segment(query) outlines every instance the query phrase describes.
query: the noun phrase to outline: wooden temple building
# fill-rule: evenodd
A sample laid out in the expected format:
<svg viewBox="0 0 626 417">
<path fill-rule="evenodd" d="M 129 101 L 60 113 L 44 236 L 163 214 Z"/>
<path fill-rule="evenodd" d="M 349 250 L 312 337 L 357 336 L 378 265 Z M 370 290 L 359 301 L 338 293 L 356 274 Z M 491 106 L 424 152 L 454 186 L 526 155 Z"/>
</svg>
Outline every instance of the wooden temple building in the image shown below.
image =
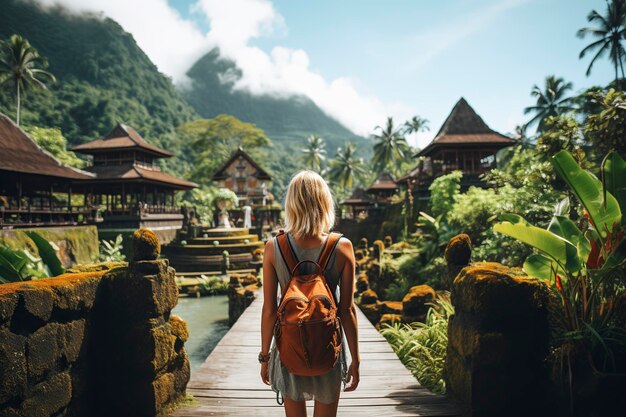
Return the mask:
<svg viewBox="0 0 626 417">
<path fill-rule="evenodd" d="M 415 168 L 405 176 L 399 179 L 397 183 L 408 187 L 416 194 L 427 194 L 429 186 L 436 177 L 458 170 L 464 174 L 461 184 L 463 190 L 472 185 L 485 186 L 480 177 L 481 175 L 496 167 L 496 154 L 498 150 L 515 144 L 514 140 L 491 129 L 468 103 L 465 99 L 461 98 L 456 104 L 433 140 L 423 149 L 414 156 L 421 159 Z"/>
<path fill-rule="evenodd" d="M 266 205 L 271 196 L 266 185 L 271 181 L 271 176 L 262 168 L 240 147 L 231 155 L 231 156 L 216 172 L 212 178 L 220 187 L 232 190 L 237 196 L 241 205 L 249 205 L 254 208 L 255 206 Z"/>
<path fill-rule="evenodd" d="M 220 187 L 232 190 L 238 196 L 239 207 L 228 210 L 231 222 L 236 227 L 241 227 L 244 223 L 245 211 L 248 206 L 252 213 L 252 225 L 251 232 L 261 236 L 278 225 L 282 208 L 274 201 L 274 197 L 269 190 L 269 185 L 272 179 L 271 175 L 254 160 L 241 146 L 220 166 L 211 179 Z"/>
<path fill-rule="evenodd" d="M 350 197 L 339 202 L 340 206 L 345 207 L 342 218 L 349 219 L 363 220 L 373 215 L 381 214 L 384 209 L 391 201 L 391 197 L 397 193 L 399 187 L 391 174 L 383 171 L 377 178 L 371 186 L 364 190 L 363 188 L 355 188 Z"/>
<path fill-rule="evenodd" d="M 159 158 L 170 158 L 174 155 L 148 143 L 132 127 L 119 123 L 110 133 L 99 139 L 73 147 L 74 152 L 92 155 L 92 164 L 87 170 L 95 175 L 89 182 L 91 186 L 89 191 L 90 197 L 94 199 L 93 204 L 103 208 L 103 220 L 99 225 L 100 232 L 123 233 L 142 227 L 147 227 L 158 233 L 162 243 L 167 243 L 173 239 L 183 223 L 183 216 L 175 202 L 175 192 L 197 188 L 197 184 L 177 178 L 161 170 L 157 163 Z"/>
<path fill-rule="evenodd" d="M 4 115 L 0 114 L 0 228 L 4 229 L 97 224 L 101 236 L 105 238 L 119 234 L 127 234 L 142 226 L 155 230 L 164 244 L 174 238 L 177 230 L 182 227 L 183 217 L 175 202 L 175 192 L 195 188 L 196 184 L 175 177 L 162 171 L 156 164 L 157 159 L 173 155 L 148 143 L 131 127 L 120 124 L 102 138 L 74 147 L 74 151 L 93 156 L 91 166 L 82 171 L 64 165 L 37 145 L 27 134 Z"/>
<path fill-rule="evenodd" d="M 375 204 L 387 204 L 392 196 L 397 193 L 398 187 L 395 180 L 391 174 L 387 172 L 384 172 L 379 175 L 375 181 L 366 191 L 367 194 L 370 195 Z"/>
<path fill-rule="evenodd" d="M 76 199 L 76 194 L 84 194 L 90 187 L 90 181 L 94 179 L 95 174 L 65 166 L 44 150 L 9 118 L 0 113 L 0 229 L 5 228 L 36 227 L 49 225 L 68 226 L 73 225 L 92 224 L 101 220 L 95 207 L 84 204 L 84 198 Z"/>
</svg>

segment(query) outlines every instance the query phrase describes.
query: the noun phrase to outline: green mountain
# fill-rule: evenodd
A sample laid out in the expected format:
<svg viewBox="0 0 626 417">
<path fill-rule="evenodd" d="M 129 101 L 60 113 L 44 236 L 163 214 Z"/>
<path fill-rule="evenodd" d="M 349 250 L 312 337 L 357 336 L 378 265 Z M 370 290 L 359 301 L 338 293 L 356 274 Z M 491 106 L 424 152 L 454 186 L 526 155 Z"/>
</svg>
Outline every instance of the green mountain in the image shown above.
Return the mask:
<svg viewBox="0 0 626 417">
<path fill-rule="evenodd" d="M 188 101 L 201 116 L 210 118 L 222 113 L 231 114 L 243 121 L 254 123 L 265 131 L 271 139 L 281 145 L 294 144 L 301 145 L 306 137 L 314 133 L 323 137 L 331 154 L 338 147 L 349 141 L 364 145 L 365 139 L 352 133 L 337 121 L 323 112 L 315 103 L 305 96 L 295 96 L 287 98 L 264 95 L 253 95 L 245 91 L 233 89 L 234 84 L 241 75 L 240 71 L 232 61 L 220 57 L 218 49 L 214 49 L 196 62 L 187 73 L 191 81 L 191 87 L 182 92 Z"/>
<path fill-rule="evenodd" d="M 124 122 L 134 127 L 145 137 L 155 144 L 183 156 L 163 163 L 165 167 L 181 175 L 186 170 L 185 145 L 176 137 L 175 127 L 198 116 L 176 89 L 169 78 L 163 75 L 137 45 L 132 36 L 113 20 L 96 15 L 85 14 L 77 16 L 60 7 L 44 9 L 31 2 L 20 0 L 1 0 L 0 5 L 0 39 L 5 39 L 14 34 L 22 34 L 49 62 L 49 69 L 57 78 L 57 82 L 50 86 L 50 91 L 29 91 L 23 102 L 22 125 L 60 128 L 70 144 L 78 144 L 105 135 L 118 122 Z M 0 111 L 13 116 L 15 112 L 14 93 L 6 88 L 0 91 Z"/>
<path fill-rule="evenodd" d="M 27 126 L 52 127 L 60 129 L 72 146 L 104 135 L 119 121 L 134 127 L 151 142 L 174 153 L 179 157 L 163 161 L 164 168 L 178 175 L 186 175 L 191 171 L 194 155 L 188 148 L 187 139 L 176 132 L 176 126 L 200 117 L 210 118 L 220 114 L 231 114 L 243 121 L 254 123 L 264 130 L 273 143 L 261 164 L 275 174 L 275 192 L 283 189 L 291 174 L 301 166 L 299 155 L 305 138 L 311 134 L 318 134 L 326 140 L 329 159 L 337 148 L 349 141 L 357 143 L 364 157 L 372 150 L 369 141 L 352 133 L 305 97 L 278 98 L 267 95 L 258 96 L 233 89 L 234 80 L 241 75 L 234 63 L 221 58 L 218 50 L 210 51 L 187 71 L 191 82 L 189 88 L 177 89 L 169 78 L 162 74 L 138 46 L 132 36 L 114 21 L 97 14 L 74 14 L 61 7 L 43 8 L 28 0 L 1 0 L 0 5 L 0 39 L 6 39 L 13 34 L 23 35 L 50 63 L 48 70 L 57 77 L 57 82 L 51 85 L 49 91 L 31 90 L 24 97 L 22 109 L 22 125 Z M 15 112 L 14 93 L 9 87 L 0 89 L 0 112 L 13 116 Z"/>
</svg>

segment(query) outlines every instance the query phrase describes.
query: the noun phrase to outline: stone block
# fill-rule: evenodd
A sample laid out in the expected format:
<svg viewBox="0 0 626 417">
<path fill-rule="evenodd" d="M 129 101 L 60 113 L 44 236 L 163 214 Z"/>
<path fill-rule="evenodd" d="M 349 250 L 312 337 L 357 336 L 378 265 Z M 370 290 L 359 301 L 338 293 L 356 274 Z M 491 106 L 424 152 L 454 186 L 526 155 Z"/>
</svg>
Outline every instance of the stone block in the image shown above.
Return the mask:
<svg viewBox="0 0 626 417">
<path fill-rule="evenodd" d="M 167 314 L 174 308 L 178 300 L 178 291 L 175 281 L 175 270 L 166 267 L 166 262 L 158 261 L 147 261 L 143 264 L 160 267 L 161 272 L 153 275 L 143 275 L 132 268 L 141 262 L 131 263 L 129 270 L 113 270 L 105 275 L 104 279 L 106 280 L 110 295 L 109 306 L 113 315 L 121 319 L 138 321 Z"/>
<path fill-rule="evenodd" d="M 81 273 L 80 275 L 86 275 L 84 279 L 69 282 L 65 285 L 59 285 L 52 288 L 55 294 L 55 304 L 56 308 L 66 311 L 87 311 L 91 309 L 96 298 L 97 291 L 100 285 L 101 277 L 105 272 L 103 271 Z"/>
<path fill-rule="evenodd" d="M 470 237 L 466 234 L 459 234 L 450 239 L 445 249 L 444 254 L 446 261 L 450 265 L 464 266 L 469 264 L 471 256 L 472 249 Z"/>
<path fill-rule="evenodd" d="M 28 337 L 27 344 L 28 370 L 29 381 L 37 380 L 55 368 L 56 362 L 60 356 L 58 346 L 57 336 L 61 325 L 56 323 L 49 323 L 39 329 Z"/>
<path fill-rule="evenodd" d="M 373 290 L 370 289 L 365 291 L 361 294 L 360 301 L 361 304 L 372 304 L 377 302 L 379 298 L 378 297 L 377 293 Z"/>
<path fill-rule="evenodd" d="M 157 319 L 153 319 L 146 323 L 133 327 L 127 328 L 121 337 L 116 337 L 120 344 L 125 346 L 124 355 L 117 355 L 117 364 L 113 365 L 122 369 L 129 369 L 139 374 L 153 377 L 166 367 L 170 361 L 176 354 L 175 349 L 176 337 L 172 332 L 171 327 L 169 323 L 163 323 Z"/>
<path fill-rule="evenodd" d="M 448 344 L 445 368 L 446 385 L 448 392 L 463 409 L 465 415 L 487 417 L 504 415 L 517 416 L 542 416 L 553 415 L 548 405 L 554 401 L 546 387 L 549 379 L 545 363 L 549 350 L 549 334 L 548 315 L 549 291 L 542 282 L 524 276 L 520 270 L 493 263 L 477 263 L 464 268 L 456 278 L 452 286 L 451 299 L 456 311 L 448 323 Z"/>
<path fill-rule="evenodd" d="M 58 412 L 70 403 L 72 396 L 72 390 L 71 379 L 68 373 L 65 372 L 54 375 L 45 381 L 34 386 L 30 393 L 29 397 L 20 405 L 20 415 L 24 417 L 48 417 Z"/>
<path fill-rule="evenodd" d="M 368 289 L 369 287 L 369 282 L 366 274 L 365 273 L 361 273 L 358 277 L 356 283 L 356 288 L 358 293 L 362 293 Z"/>
<path fill-rule="evenodd" d="M 59 353 L 61 357 L 64 357 L 67 361 L 69 363 L 75 362 L 79 357 L 85 343 L 85 332 L 86 322 L 84 318 L 79 320 L 75 320 L 66 324 L 60 325 L 57 336 Z"/>
<path fill-rule="evenodd" d="M 19 298 L 19 296 L 16 292 L 13 291 L 2 294 L 0 291 L 0 326 L 10 321 L 17 306 Z"/>
<path fill-rule="evenodd" d="M 24 284 L 17 290 L 21 298 L 24 311 L 30 316 L 42 322 L 46 322 L 50 319 L 54 304 L 54 294 L 51 288 L 39 285 L 37 286 L 30 284 Z"/>
<path fill-rule="evenodd" d="M 0 417 L 22 417 L 16 409 L 12 407 L 8 407 L 4 408 L 0 407 Z"/>
<path fill-rule="evenodd" d="M 171 315 L 169 321 L 171 328 L 172 334 L 174 335 L 184 343 L 188 340 L 189 336 L 189 331 L 186 322 L 179 316 L 175 315 Z"/>
<path fill-rule="evenodd" d="M 160 410 L 172 400 L 176 395 L 175 389 L 174 387 L 175 377 L 173 373 L 164 373 L 155 380 L 152 385 L 154 390 L 154 398 L 155 406 L 156 410 Z"/>
<path fill-rule="evenodd" d="M 435 298 L 436 293 L 429 285 L 419 285 L 411 287 L 409 291 L 402 301 L 402 322 L 409 323 L 419 321 L 423 322 L 429 309 Z"/>
<path fill-rule="evenodd" d="M 141 228 L 136 230 L 131 237 L 132 249 L 133 254 L 132 259 L 134 261 L 147 261 L 156 260 L 160 254 L 161 245 L 158 236 L 151 230 L 147 228 Z"/>
<path fill-rule="evenodd" d="M 26 338 L 12 333 L 5 328 L 0 331 L 0 405 L 15 397 L 19 398 L 22 397 L 27 387 L 26 347 Z"/>
<path fill-rule="evenodd" d="M 384 314 L 398 314 L 396 315 L 402 314 L 403 309 L 403 305 L 401 301 L 385 301 L 381 302 L 381 313 Z"/>
<path fill-rule="evenodd" d="M 391 325 L 402 322 L 402 318 L 400 314 L 382 314 L 382 315 L 379 321 L 378 325 L 381 326 L 385 324 Z"/>
<path fill-rule="evenodd" d="M 515 355 L 519 350 L 525 350 L 526 346 L 522 345 L 518 348 L 511 346 L 510 339 L 501 333 L 488 332 L 480 331 L 463 321 L 462 316 L 450 321 L 448 327 L 448 332 L 449 344 L 454 347 L 459 355 L 466 360 L 472 360 L 484 365 L 493 364 L 498 364 L 502 365 L 511 361 Z"/>
<path fill-rule="evenodd" d="M 373 303 L 371 304 L 360 304 L 359 307 L 363 313 L 371 323 L 375 325 L 379 322 L 381 316 L 379 303 Z"/>
<path fill-rule="evenodd" d="M 172 372 L 174 376 L 174 389 L 176 396 L 182 395 L 186 392 L 186 387 L 190 379 L 190 363 L 187 355 L 183 350 L 182 354 L 178 357 L 179 366 L 175 368 Z"/>
<path fill-rule="evenodd" d="M 549 300 L 549 291 L 547 287 L 542 281 L 525 276 L 520 269 L 509 268 L 497 263 L 477 263 L 464 268 L 456 278 L 452 286 L 452 302 L 457 312 L 461 311 L 474 314 L 481 318 L 481 325 L 485 326 L 494 330 L 514 327 L 518 325 L 524 327 L 536 315 L 546 311 Z"/>
<path fill-rule="evenodd" d="M 157 274 L 164 274 L 168 272 L 169 268 L 169 259 L 161 259 L 159 260 L 143 260 L 129 263 L 128 266 L 131 273 L 136 274 L 150 275 Z"/>
</svg>

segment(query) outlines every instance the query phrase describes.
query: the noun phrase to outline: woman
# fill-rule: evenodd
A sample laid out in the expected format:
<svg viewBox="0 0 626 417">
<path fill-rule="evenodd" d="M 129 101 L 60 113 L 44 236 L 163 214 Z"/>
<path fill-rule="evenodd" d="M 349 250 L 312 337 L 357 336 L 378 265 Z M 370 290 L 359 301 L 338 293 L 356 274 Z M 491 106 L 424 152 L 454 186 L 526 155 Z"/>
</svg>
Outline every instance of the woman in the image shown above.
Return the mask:
<svg viewBox="0 0 626 417">
<path fill-rule="evenodd" d="M 338 302 L 339 316 L 352 360 L 346 373 L 345 343 L 342 343 L 341 353 L 333 369 L 327 373 L 317 376 L 303 376 L 291 374 L 281 363 L 278 351 L 272 341 L 273 330 L 277 317 L 277 288 L 285 289 L 291 277 L 274 239 L 269 240 L 265 248 L 263 264 L 263 283 L 264 299 L 261 328 L 262 347 L 259 357 L 262 381 L 283 396 L 286 417 L 306 417 L 306 400 L 315 400 L 314 417 L 336 417 L 342 381 L 345 391 L 355 391 L 359 382 L 359 356 L 356 311 L 353 298 L 355 274 L 355 262 L 352 244 L 348 239 L 341 238 L 330 258 L 324 275 Z M 335 207 L 329 187 L 319 175 L 311 171 L 301 171 L 292 178 L 288 188 L 285 200 L 286 225 L 285 232 L 299 260 L 317 260 L 335 219 Z"/>
</svg>

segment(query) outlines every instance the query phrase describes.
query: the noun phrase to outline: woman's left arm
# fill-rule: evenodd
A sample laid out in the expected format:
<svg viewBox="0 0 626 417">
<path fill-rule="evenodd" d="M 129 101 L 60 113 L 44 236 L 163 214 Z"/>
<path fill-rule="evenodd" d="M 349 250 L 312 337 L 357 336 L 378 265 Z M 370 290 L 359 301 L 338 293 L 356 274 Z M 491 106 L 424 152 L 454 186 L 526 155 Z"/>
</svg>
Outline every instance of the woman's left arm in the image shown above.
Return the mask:
<svg viewBox="0 0 626 417">
<path fill-rule="evenodd" d="M 261 320 L 261 353 L 264 355 L 269 355 L 272 337 L 277 314 L 277 296 L 278 280 L 274 265 L 274 243 L 272 238 L 267 243 L 265 247 L 263 263 L 263 292 L 264 296 Z M 261 378 L 265 384 L 270 385 L 268 363 L 266 362 L 261 364 Z"/>
</svg>

